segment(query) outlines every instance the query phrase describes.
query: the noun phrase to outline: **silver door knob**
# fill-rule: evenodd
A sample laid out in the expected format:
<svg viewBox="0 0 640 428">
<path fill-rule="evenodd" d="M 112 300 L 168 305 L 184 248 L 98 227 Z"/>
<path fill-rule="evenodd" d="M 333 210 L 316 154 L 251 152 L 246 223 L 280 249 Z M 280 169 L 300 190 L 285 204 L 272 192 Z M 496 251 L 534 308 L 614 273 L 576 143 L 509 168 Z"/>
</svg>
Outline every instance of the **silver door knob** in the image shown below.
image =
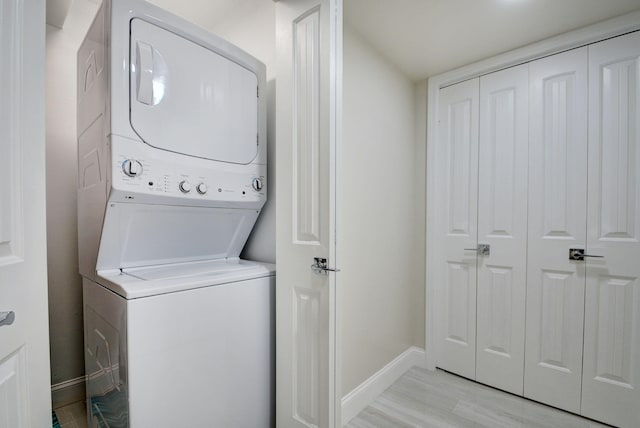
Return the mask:
<svg viewBox="0 0 640 428">
<path fill-rule="evenodd" d="M 327 265 L 327 259 L 325 258 L 314 257 L 314 262 L 311 266 L 312 271 L 317 274 L 328 274 L 328 272 L 338 272 L 341 270 L 333 268 L 329 268 Z"/>
<path fill-rule="evenodd" d="M 12 325 L 15 320 L 15 314 L 12 310 L 8 312 L 0 312 L 0 327 L 6 325 Z"/>
<path fill-rule="evenodd" d="M 466 248 L 463 250 L 468 251 L 477 251 L 479 255 L 485 256 L 489 256 L 490 254 L 490 244 L 478 244 L 477 248 Z"/>
<path fill-rule="evenodd" d="M 571 248 L 569 250 L 569 260 L 576 261 L 584 261 L 585 256 L 586 257 L 591 258 L 604 258 L 604 256 L 594 255 L 589 255 L 584 253 L 585 249 Z"/>
</svg>

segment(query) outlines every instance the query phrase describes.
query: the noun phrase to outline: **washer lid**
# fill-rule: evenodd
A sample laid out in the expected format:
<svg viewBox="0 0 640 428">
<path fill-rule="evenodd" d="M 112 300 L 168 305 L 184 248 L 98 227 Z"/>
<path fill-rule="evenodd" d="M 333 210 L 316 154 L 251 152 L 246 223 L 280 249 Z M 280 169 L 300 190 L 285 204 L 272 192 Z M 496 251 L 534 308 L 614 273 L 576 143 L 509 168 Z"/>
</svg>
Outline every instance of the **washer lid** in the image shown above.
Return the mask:
<svg viewBox="0 0 640 428">
<path fill-rule="evenodd" d="M 96 266 L 97 271 L 171 264 L 201 260 L 218 260 L 238 257 L 257 219 L 258 211 L 253 209 L 243 209 L 177 206 L 152 204 L 109 202 L 106 208 Z"/>
<path fill-rule="evenodd" d="M 133 129 L 144 142 L 156 148 L 197 157 L 239 164 L 248 164 L 256 157 L 258 146 L 258 78 L 253 72 L 211 50 L 183 37 L 135 17 L 131 22 L 130 55 L 130 122 Z"/>
<path fill-rule="evenodd" d="M 183 291 L 205 287 L 217 286 L 273 276 L 275 272 L 275 266 L 268 264 L 237 259 L 226 259 L 222 260 L 210 260 L 117 270 L 98 271 L 98 282 L 112 291 L 127 299 L 133 299 Z"/>
<path fill-rule="evenodd" d="M 217 283 L 224 275 L 225 281 L 230 281 L 239 274 L 243 274 L 251 270 L 257 273 L 262 272 L 264 266 L 238 259 L 225 259 L 223 260 L 211 260 L 163 265 L 123 269 L 122 272 L 128 275 L 147 281 L 172 280 L 176 279 L 187 280 L 206 278 L 209 280 L 214 279 Z"/>
</svg>

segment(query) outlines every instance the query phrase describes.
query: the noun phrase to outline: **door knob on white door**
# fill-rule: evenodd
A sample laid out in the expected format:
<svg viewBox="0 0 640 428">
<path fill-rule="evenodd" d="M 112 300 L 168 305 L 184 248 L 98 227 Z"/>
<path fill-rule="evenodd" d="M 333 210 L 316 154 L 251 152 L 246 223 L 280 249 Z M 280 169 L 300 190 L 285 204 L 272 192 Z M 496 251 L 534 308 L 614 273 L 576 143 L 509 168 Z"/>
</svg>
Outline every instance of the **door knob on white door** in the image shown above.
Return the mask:
<svg viewBox="0 0 640 428">
<path fill-rule="evenodd" d="M 569 251 L 569 260 L 576 261 L 584 261 L 585 256 L 586 257 L 591 258 L 604 258 L 604 256 L 596 255 L 592 255 L 584 254 L 585 249 L 570 248 Z"/>
<path fill-rule="evenodd" d="M 12 310 L 8 312 L 0 312 L 0 327 L 6 325 L 12 325 L 15 319 L 15 314 Z"/>
<path fill-rule="evenodd" d="M 314 262 L 311 266 L 313 272 L 317 274 L 328 274 L 328 272 L 338 272 L 341 270 L 333 268 L 329 268 L 327 265 L 327 259 L 325 258 L 314 257 Z"/>
<path fill-rule="evenodd" d="M 477 248 L 466 248 L 463 250 L 468 251 L 477 251 L 479 255 L 485 256 L 489 256 L 490 254 L 490 244 L 478 244 Z"/>
</svg>

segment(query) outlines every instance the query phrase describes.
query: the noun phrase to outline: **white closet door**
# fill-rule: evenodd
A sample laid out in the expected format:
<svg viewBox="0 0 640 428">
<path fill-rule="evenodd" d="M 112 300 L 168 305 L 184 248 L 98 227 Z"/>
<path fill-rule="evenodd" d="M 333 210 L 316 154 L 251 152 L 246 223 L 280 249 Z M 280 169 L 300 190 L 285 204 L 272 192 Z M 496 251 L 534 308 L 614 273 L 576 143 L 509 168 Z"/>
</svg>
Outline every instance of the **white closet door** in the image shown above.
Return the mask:
<svg viewBox="0 0 640 428">
<path fill-rule="evenodd" d="M 477 185 L 478 163 L 478 79 L 473 79 L 440 90 L 437 151 L 439 159 L 447 159 L 438 166 L 437 176 L 443 178 L 438 204 L 443 213 L 439 218 L 436 231 L 441 250 L 432 256 L 436 259 L 438 283 L 437 309 L 438 353 L 437 359 L 439 367 L 475 380 L 476 326 L 476 252 L 463 249 L 476 247 L 477 237 Z"/>
<path fill-rule="evenodd" d="M 523 386 L 527 220 L 528 118 L 528 65 L 524 64 L 484 76 L 480 80 L 480 117 L 478 209 L 478 244 L 490 244 L 490 255 L 478 257 L 477 313 L 477 344 L 476 377 L 477 381 L 517 394 L 523 394 Z"/>
<path fill-rule="evenodd" d="M 585 311 L 584 372 L 583 379 L 582 414 L 621 427 L 640 427 L 640 146 L 640 32 L 592 45 L 589 49 L 589 119 L 587 253 L 605 257 L 588 259 Z"/>
<path fill-rule="evenodd" d="M 524 391 L 526 397 L 579 414 L 582 370 L 585 271 L 585 262 L 568 260 L 569 248 L 584 248 L 586 241 L 587 171 L 587 47 L 548 57 L 530 63 L 529 180 L 527 293 L 526 321 L 526 345 Z"/>
</svg>

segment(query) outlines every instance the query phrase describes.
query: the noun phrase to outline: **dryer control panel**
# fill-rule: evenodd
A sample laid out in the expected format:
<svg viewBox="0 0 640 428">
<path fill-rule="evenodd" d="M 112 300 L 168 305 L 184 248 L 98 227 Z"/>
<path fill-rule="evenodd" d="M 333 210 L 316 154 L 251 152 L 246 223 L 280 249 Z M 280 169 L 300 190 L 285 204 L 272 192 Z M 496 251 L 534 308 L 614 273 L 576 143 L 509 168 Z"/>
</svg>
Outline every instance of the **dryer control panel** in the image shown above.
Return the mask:
<svg viewBox="0 0 640 428">
<path fill-rule="evenodd" d="M 114 136 L 113 145 L 112 171 L 113 193 L 110 199 L 114 201 L 177 205 L 220 206 L 228 207 L 238 205 L 242 207 L 260 208 L 266 199 L 266 166 L 258 164 L 240 165 L 190 157 L 152 148 L 143 143 Z"/>
</svg>

